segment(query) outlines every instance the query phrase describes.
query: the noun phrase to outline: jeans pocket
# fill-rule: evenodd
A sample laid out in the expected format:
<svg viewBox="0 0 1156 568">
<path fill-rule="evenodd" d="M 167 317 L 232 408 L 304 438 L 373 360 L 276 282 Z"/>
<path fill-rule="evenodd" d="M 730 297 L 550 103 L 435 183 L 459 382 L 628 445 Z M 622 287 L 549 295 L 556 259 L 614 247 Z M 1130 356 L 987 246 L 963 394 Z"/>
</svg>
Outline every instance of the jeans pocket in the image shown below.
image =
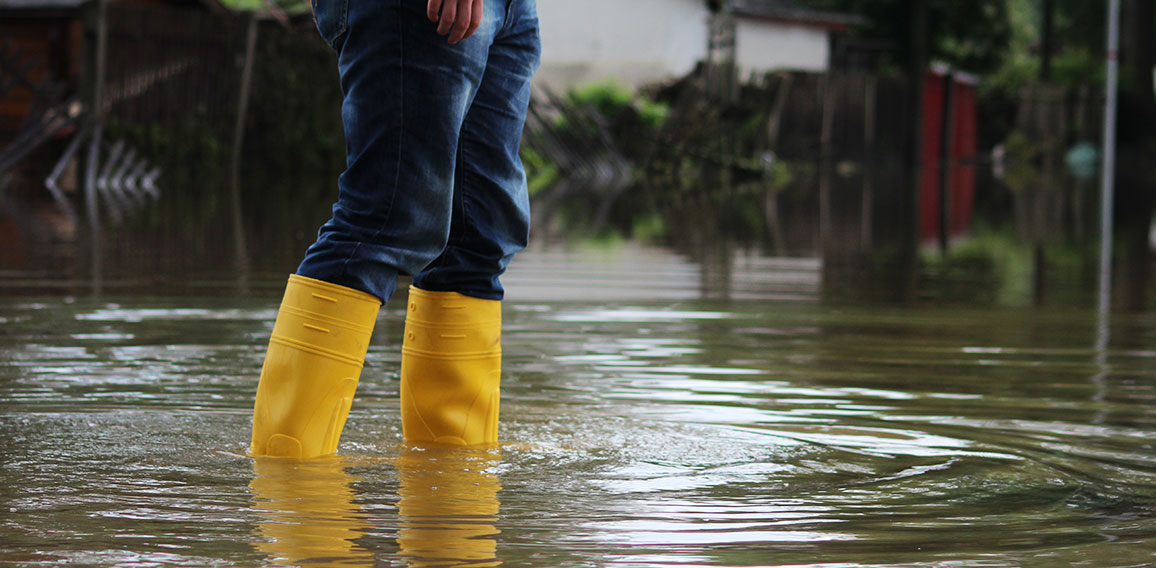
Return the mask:
<svg viewBox="0 0 1156 568">
<path fill-rule="evenodd" d="M 321 36 L 330 47 L 336 49 L 337 43 L 348 27 L 348 14 L 349 0 L 311 0 L 315 23 Z"/>
</svg>

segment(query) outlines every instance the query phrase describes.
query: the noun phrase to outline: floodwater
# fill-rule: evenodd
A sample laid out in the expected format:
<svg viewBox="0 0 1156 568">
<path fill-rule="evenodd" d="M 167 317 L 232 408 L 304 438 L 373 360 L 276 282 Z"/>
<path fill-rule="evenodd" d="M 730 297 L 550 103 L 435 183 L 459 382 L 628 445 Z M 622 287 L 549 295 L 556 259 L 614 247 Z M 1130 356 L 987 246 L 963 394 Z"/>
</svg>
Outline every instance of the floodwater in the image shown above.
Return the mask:
<svg viewBox="0 0 1156 568">
<path fill-rule="evenodd" d="M 403 302 L 397 297 L 383 310 L 338 457 L 304 462 L 246 457 L 252 400 L 278 297 L 0 298 L 0 565 L 247 566 L 910 566 L 1148 566 L 1156 562 L 1156 316 L 1116 315 L 1104 322 L 1087 310 L 842 307 L 815 301 L 807 265 L 778 266 L 786 276 L 762 278 L 773 268 L 757 263 L 729 277 L 734 293 L 710 293 L 709 275 L 687 262 L 629 254 L 620 260 L 532 254 L 509 276 L 500 449 L 477 452 L 401 445 L 397 374 Z"/>
</svg>

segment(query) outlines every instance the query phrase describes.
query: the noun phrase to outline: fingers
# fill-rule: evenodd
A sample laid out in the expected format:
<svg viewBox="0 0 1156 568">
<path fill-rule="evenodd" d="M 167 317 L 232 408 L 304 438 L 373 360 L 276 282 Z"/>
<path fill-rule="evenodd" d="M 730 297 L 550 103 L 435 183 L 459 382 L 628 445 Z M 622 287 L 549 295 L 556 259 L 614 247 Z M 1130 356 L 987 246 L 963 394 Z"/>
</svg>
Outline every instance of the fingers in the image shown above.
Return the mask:
<svg viewBox="0 0 1156 568">
<path fill-rule="evenodd" d="M 451 2 L 456 2 L 458 6 L 456 10 L 457 16 L 452 30 L 449 35 L 448 39 L 449 43 L 454 44 L 469 36 L 467 33 L 471 24 L 473 7 L 472 0 L 451 0 Z"/>
<path fill-rule="evenodd" d="M 457 18 L 454 22 L 454 29 L 450 31 L 450 35 L 449 39 L 450 43 L 456 43 L 462 40 L 466 35 L 466 31 L 470 26 L 470 17 L 473 10 L 473 4 L 468 0 L 456 0 L 458 4 L 457 13 Z"/>
<path fill-rule="evenodd" d="M 454 25 L 458 14 L 458 4 L 459 0 L 448 0 L 442 4 L 439 24 L 436 31 L 440 35 L 445 35 L 449 33 Z"/>
<path fill-rule="evenodd" d="M 430 20 L 438 23 L 437 31 L 438 35 L 447 35 L 449 43 L 454 44 L 471 36 L 481 24 L 483 16 L 483 0 L 430 0 L 427 4 L 427 16 Z"/>
<path fill-rule="evenodd" d="M 479 27 L 483 18 L 483 0 L 473 0 L 473 4 L 472 15 L 469 27 L 464 37 L 467 38 L 471 36 Z"/>
</svg>

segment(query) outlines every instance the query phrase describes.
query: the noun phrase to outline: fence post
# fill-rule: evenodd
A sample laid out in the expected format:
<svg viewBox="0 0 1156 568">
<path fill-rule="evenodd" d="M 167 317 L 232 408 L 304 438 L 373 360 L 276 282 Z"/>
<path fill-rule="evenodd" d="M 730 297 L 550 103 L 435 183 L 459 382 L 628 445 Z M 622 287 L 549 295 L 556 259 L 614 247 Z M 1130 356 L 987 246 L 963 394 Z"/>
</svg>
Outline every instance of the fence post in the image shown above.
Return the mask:
<svg viewBox="0 0 1156 568">
<path fill-rule="evenodd" d="M 1118 85 L 1117 86 L 1119 37 L 1120 29 L 1120 0 L 1110 0 L 1108 22 L 1106 95 L 1103 128 L 1103 147 L 1101 177 L 1101 222 L 1100 271 L 1098 301 L 1098 310 L 1100 314 L 1107 314 L 1111 306 L 1112 267 L 1114 190 L 1114 177 L 1116 142 Z"/>
<path fill-rule="evenodd" d="M 905 195 L 902 201 L 902 222 L 909 224 L 904 232 L 901 244 L 901 276 L 900 295 L 903 300 L 910 303 L 915 301 L 918 291 L 918 253 L 920 217 L 920 197 L 923 166 L 922 160 L 925 82 L 929 55 L 929 0 L 909 0 L 909 7 L 911 11 L 910 55 L 908 72 L 909 80 L 907 100 L 911 117 L 907 139 L 907 157 L 906 161 L 907 179 Z"/>
<path fill-rule="evenodd" d="M 256 13 L 251 12 L 248 19 L 245 54 L 242 72 L 237 114 L 234 132 L 230 171 L 230 194 L 236 266 L 239 272 L 239 286 L 243 292 L 247 292 L 248 283 L 251 267 L 247 246 L 240 195 L 240 164 L 251 86 L 256 42 L 258 31 L 258 21 Z"/>
<path fill-rule="evenodd" d="M 945 255 L 949 247 L 951 213 L 950 209 L 952 193 L 951 185 L 954 162 L 953 144 L 954 138 L 954 101 L 955 79 L 954 73 L 950 69 L 945 72 L 943 80 L 943 105 L 941 121 L 940 170 L 939 197 L 939 227 L 938 236 L 940 253 Z"/>
<path fill-rule="evenodd" d="M 99 153 L 102 140 L 104 121 L 104 88 L 106 68 L 108 32 L 107 0 L 98 0 L 96 17 L 97 37 L 91 119 L 94 125 L 92 136 L 90 140 L 85 171 L 85 195 L 90 238 L 91 266 L 91 288 L 93 296 L 99 296 L 102 291 L 103 257 L 102 234 L 97 193 L 97 172 L 99 165 Z"/>
<path fill-rule="evenodd" d="M 824 91 L 822 95 L 822 116 L 820 142 L 819 175 L 819 232 L 820 254 L 824 257 L 828 257 L 832 251 L 831 191 L 834 148 L 833 139 L 834 118 L 838 86 L 833 71 L 827 71 L 821 83 Z"/>
<path fill-rule="evenodd" d="M 864 157 L 863 182 L 861 199 L 860 246 L 862 252 L 868 253 L 872 250 L 873 228 L 873 188 L 875 163 L 876 113 L 876 102 L 877 78 L 873 75 L 869 75 L 866 81 L 864 100 Z"/>
</svg>

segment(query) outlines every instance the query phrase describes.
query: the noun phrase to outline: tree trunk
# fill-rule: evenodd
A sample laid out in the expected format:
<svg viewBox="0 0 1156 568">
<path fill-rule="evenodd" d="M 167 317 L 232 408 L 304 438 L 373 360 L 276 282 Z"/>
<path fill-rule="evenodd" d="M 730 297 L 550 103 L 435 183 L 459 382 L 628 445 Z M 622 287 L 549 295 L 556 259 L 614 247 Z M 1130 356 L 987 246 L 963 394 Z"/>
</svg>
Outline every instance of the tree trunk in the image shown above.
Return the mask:
<svg viewBox="0 0 1156 568">
<path fill-rule="evenodd" d="M 902 205 L 902 218 L 911 225 L 905 231 L 900 253 L 901 273 L 901 295 L 906 302 L 914 302 L 917 296 L 919 220 L 919 196 L 922 173 L 922 147 L 924 82 L 929 56 L 929 0 L 908 0 L 911 13 L 910 46 L 908 102 L 912 115 L 907 143 L 907 190 Z"/>
<path fill-rule="evenodd" d="M 1054 33 L 1054 21 L 1055 5 L 1054 0 L 1043 0 L 1042 9 L 1042 19 L 1040 60 L 1040 80 L 1043 82 L 1050 82 L 1052 78 L 1052 56 L 1054 49 L 1053 41 Z"/>
<path fill-rule="evenodd" d="M 1153 68 L 1156 63 L 1156 6 L 1152 0 L 1127 0 L 1123 22 L 1123 63 L 1129 71 L 1127 80 L 1122 83 L 1120 102 L 1121 126 L 1118 137 L 1121 157 L 1117 171 L 1116 229 L 1117 251 L 1117 307 L 1128 310 L 1141 310 L 1146 305 L 1151 259 L 1148 238 L 1156 196 L 1152 164 L 1156 157 L 1156 92 L 1153 83 Z"/>
</svg>

